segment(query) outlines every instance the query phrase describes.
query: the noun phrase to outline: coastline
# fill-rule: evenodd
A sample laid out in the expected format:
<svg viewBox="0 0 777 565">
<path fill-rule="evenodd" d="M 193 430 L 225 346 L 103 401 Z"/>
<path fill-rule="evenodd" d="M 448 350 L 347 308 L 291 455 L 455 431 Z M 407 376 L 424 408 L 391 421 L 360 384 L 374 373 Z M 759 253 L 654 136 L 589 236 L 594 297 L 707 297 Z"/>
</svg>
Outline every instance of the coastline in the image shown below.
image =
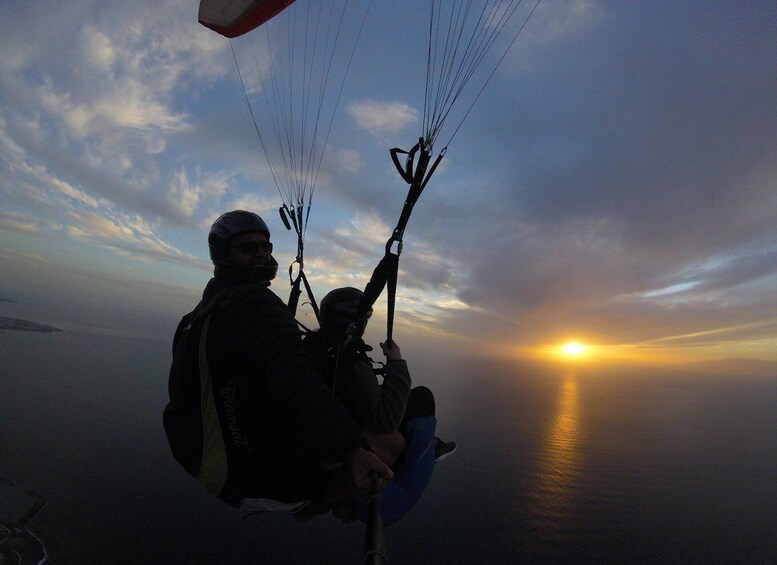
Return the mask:
<svg viewBox="0 0 777 565">
<path fill-rule="evenodd" d="M 5 330 L 23 331 L 32 332 L 59 332 L 64 331 L 58 328 L 22 319 L 0 316 L 0 331 Z"/>
</svg>

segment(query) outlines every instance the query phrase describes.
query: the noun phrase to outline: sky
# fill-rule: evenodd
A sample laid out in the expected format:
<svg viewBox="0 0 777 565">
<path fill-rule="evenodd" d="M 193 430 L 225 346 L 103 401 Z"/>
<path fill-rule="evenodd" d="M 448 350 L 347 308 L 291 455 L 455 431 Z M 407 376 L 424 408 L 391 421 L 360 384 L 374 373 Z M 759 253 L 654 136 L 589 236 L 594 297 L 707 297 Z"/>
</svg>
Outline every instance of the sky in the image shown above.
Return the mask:
<svg viewBox="0 0 777 565">
<path fill-rule="evenodd" d="M 777 360 L 777 12 L 774 2 L 626 2 L 591 0 L 542 0 L 450 143 L 444 159 L 413 210 L 401 254 L 395 338 L 400 345 L 518 357 L 550 354 L 574 340 L 594 358 L 649 361 L 699 360 L 738 357 Z M 197 23 L 198 0 L 72 0 L 52 10 L 50 1 L 5 1 L 0 19 L 0 299 L 0 315 L 35 314 L 40 322 L 167 339 L 181 315 L 193 308 L 212 271 L 205 239 L 210 225 L 220 213 L 237 208 L 253 210 L 268 220 L 281 269 L 271 288 L 285 299 L 289 291 L 286 269 L 296 254 L 296 238 L 282 226 L 277 211 L 281 198 L 268 172 L 235 67 L 229 41 Z M 305 269 L 318 299 L 335 286 L 364 286 L 399 216 L 407 187 L 390 162 L 390 147 L 410 148 L 421 133 L 428 19 L 426 3 L 409 0 L 371 3 L 328 140 L 306 235 Z M 371 330 L 378 336 L 385 309 L 379 301 Z M 299 313 L 302 323 L 314 325 L 308 312 Z M 354 38 L 359 18 L 346 27 Z M 368 3 L 354 2 L 358 14 Z"/>
</svg>

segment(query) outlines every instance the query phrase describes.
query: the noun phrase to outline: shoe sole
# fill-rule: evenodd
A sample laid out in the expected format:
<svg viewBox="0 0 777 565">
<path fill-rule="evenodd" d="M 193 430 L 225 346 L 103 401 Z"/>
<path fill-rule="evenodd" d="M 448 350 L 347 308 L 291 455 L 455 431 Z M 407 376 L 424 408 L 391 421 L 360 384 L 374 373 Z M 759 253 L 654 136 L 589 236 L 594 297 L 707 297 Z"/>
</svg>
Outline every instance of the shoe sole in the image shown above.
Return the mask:
<svg viewBox="0 0 777 565">
<path fill-rule="evenodd" d="M 435 464 L 436 462 L 440 462 L 442 461 L 454 453 L 455 453 L 458 448 L 458 446 L 456 447 L 450 451 L 441 455 L 440 456 L 435 458 Z"/>
</svg>

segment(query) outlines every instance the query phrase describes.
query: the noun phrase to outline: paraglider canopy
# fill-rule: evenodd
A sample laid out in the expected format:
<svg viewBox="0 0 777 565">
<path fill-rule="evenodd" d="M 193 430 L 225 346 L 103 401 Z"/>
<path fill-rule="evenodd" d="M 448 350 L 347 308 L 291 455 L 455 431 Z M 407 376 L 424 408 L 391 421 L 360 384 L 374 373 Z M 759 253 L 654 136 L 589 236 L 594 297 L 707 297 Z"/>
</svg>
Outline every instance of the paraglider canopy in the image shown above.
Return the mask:
<svg viewBox="0 0 777 565">
<path fill-rule="evenodd" d="M 234 38 L 249 32 L 267 21 L 290 5 L 295 0 L 202 0 L 199 8 L 198 19 L 201 24 L 228 38 Z"/>
<path fill-rule="evenodd" d="M 324 156 L 347 76 L 371 2 L 357 8 L 349 6 L 349 0 L 211 0 L 201 0 L 198 17 L 201 24 L 228 38 L 238 76 L 267 166 L 261 173 L 271 176 L 281 198 L 280 216 L 286 228 L 295 232 L 298 240 L 297 254 L 288 271 L 292 287 L 288 307 L 294 314 L 304 286 L 316 319 L 318 308 L 304 272 L 304 243 L 313 197 L 322 168 Z"/>
</svg>

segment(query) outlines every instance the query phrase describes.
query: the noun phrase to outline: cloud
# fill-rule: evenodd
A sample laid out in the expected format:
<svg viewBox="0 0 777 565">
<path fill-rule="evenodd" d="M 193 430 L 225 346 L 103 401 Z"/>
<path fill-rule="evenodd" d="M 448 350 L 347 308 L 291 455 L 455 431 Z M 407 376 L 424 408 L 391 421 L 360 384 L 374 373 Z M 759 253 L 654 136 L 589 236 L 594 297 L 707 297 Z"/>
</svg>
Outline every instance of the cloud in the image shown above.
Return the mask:
<svg viewBox="0 0 777 565">
<path fill-rule="evenodd" d="M 419 115 L 417 111 L 405 103 L 396 101 L 392 102 L 385 102 L 373 100 L 364 100 L 350 104 L 347 111 L 350 116 L 356 123 L 357 127 L 368 130 L 377 137 L 381 137 L 391 133 L 395 133 L 419 121 Z"/>
<path fill-rule="evenodd" d="M 108 4 L 99 12 L 90 12 L 85 3 L 72 3 L 45 31 L 58 30 L 58 34 L 46 35 L 41 25 L 30 25 L 23 43 L 36 45 L 5 65 L 0 78 L 6 102 L 16 105 L 16 112 L 3 116 L 5 136 L 25 151 L 28 161 L 47 154 L 47 168 L 57 170 L 58 176 L 73 186 L 78 178 L 83 193 L 95 198 L 103 197 L 131 209 L 135 203 L 149 202 L 136 208 L 145 212 L 153 210 L 180 218 L 182 213 L 164 204 L 184 195 L 184 217 L 192 216 L 194 204 L 201 202 L 179 182 L 180 170 L 165 172 L 159 158 L 171 156 L 168 144 L 172 138 L 192 131 L 190 112 L 181 106 L 180 89 L 187 89 L 198 76 L 206 79 L 223 75 L 230 67 L 216 62 L 229 43 L 217 41 L 213 34 L 191 23 L 183 4 L 160 5 L 151 12 L 140 5 Z M 16 8 L 20 21 L 32 18 L 34 2 L 28 9 Z M 153 195 L 148 194 L 149 184 L 156 184 L 159 190 Z M 117 176 L 121 178 L 122 190 L 114 190 Z M 45 21 L 51 10 L 41 9 L 41 16 Z M 5 30 L 13 37 L 19 32 L 6 26 Z M 108 183 L 100 181 L 99 176 L 113 179 Z M 206 198 L 212 195 L 205 189 Z"/>
<path fill-rule="evenodd" d="M 113 43 L 109 36 L 90 25 L 86 25 L 82 32 L 82 54 L 85 62 L 100 70 L 108 70 L 116 60 L 118 55 Z"/>
<path fill-rule="evenodd" d="M 330 148 L 328 153 L 336 163 L 339 169 L 343 170 L 350 175 L 354 176 L 364 171 L 365 167 L 361 159 L 358 151 L 350 149 L 342 149 L 338 151 L 333 148 Z"/>
<path fill-rule="evenodd" d="M 236 198 L 227 208 L 231 209 L 239 209 L 256 212 L 261 215 L 276 212 L 278 208 L 278 204 L 276 199 L 262 196 L 254 193 L 243 194 Z"/>
<path fill-rule="evenodd" d="M 358 212 L 347 224 L 341 224 L 328 237 L 331 243 L 340 248 L 363 256 L 373 253 L 376 248 L 381 249 L 384 245 L 392 230 L 380 217 L 373 213 Z"/>
<path fill-rule="evenodd" d="M 0 210 L 0 229 L 26 234 L 38 234 L 45 233 L 51 227 L 47 223 L 39 219 L 24 215 L 12 212 L 8 212 Z"/>
<path fill-rule="evenodd" d="M 169 261 L 188 266 L 202 266 L 202 260 L 178 249 L 174 246 L 161 240 L 154 233 L 156 229 L 139 216 L 107 211 L 94 212 L 87 210 L 70 209 L 69 214 L 72 221 L 64 230 L 72 238 L 90 240 L 110 248 L 120 251 L 136 259 L 147 258 L 163 261 Z"/>
<path fill-rule="evenodd" d="M 603 3 L 597 0 L 545 0 L 531 17 L 531 25 L 527 25 L 524 32 L 525 36 L 521 37 L 521 42 L 550 44 L 575 36 L 589 30 L 608 15 Z M 526 46 L 522 43 L 522 48 L 531 49 L 531 45 Z"/>
<path fill-rule="evenodd" d="M 335 225 L 330 229 L 316 226 L 307 237 L 305 264 L 306 274 L 309 278 L 316 294 L 322 296 L 327 291 L 337 287 L 348 286 L 363 288 L 368 281 L 374 268 L 382 256 L 386 240 L 392 231 L 377 215 L 358 211 L 355 216 L 349 220 Z M 311 253 L 311 238 L 315 239 L 315 253 Z"/>
<path fill-rule="evenodd" d="M 195 178 L 190 180 L 190 174 L 186 169 L 182 168 L 174 173 L 167 190 L 166 199 L 171 208 L 176 210 L 180 217 L 189 220 L 196 220 L 198 215 L 210 221 L 213 211 L 209 210 L 207 214 L 202 215 L 203 203 L 210 208 L 214 207 L 214 203 L 219 201 L 228 193 L 231 179 L 225 172 L 203 173 L 198 169 L 193 171 Z M 258 203 L 248 201 L 243 205 L 251 206 Z M 255 210 L 263 209 L 250 207 L 244 209 Z M 240 204 L 232 205 L 232 208 L 239 208 Z"/>
<path fill-rule="evenodd" d="M 141 215 L 122 212 L 108 199 L 93 197 L 81 189 L 59 178 L 39 164 L 30 164 L 25 160 L 15 160 L 13 165 L 17 174 L 17 182 L 11 184 L 0 175 L 0 181 L 8 188 L 8 192 L 17 202 L 26 204 L 20 211 L 5 213 L 0 220 L 0 227 L 17 232 L 32 233 L 45 237 L 56 238 L 64 236 L 76 240 L 85 240 L 141 257 L 173 261 L 190 266 L 199 264 L 199 260 L 190 254 L 183 252 L 155 235 L 155 227 Z M 22 210 L 36 210 L 31 212 Z"/>
<path fill-rule="evenodd" d="M 773 319 L 777 228 L 777 124 L 774 41 L 775 13 L 757 4 L 715 5 L 544 0 L 461 128 L 415 209 L 405 236 L 398 293 L 402 317 L 418 327 L 486 340 L 534 343 L 576 331 L 608 343 L 657 342 L 669 336 L 697 336 L 677 342 L 710 339 L 721 329 L 753 323 L 752 338 Z M 89 263 L 106 250 L 132 265 L 154 264 L 158 276 L 183 276 L 175 269 L 208 267 L 201 238 L 214 218 L 228 209 L 247 208 L 274 217 L 280 202 L 235 75 L 228 41 L 197 25 L 190 2 L 141 3 L 68 1 L 53 12 L 43 1 L 10 3 L 11 16 L 0 24 L 0 164 L 1 228 L 30 243 L 40 240 L 91 251 L 82 260 Z M 339 285 L 363 286 L 382 254 L 407 190 L 385 154 L 395 137 L 413 143 L 421 115 L 412 103 L 423 101 L 423 56 L 400 66 L 385 52 L 399 42 L 404 53 L 422 53 L 424 46 L 414 18 L 397 33 L 378 32 L 357 54 L 320 174 L 307 240 L 307 268 L 318 293 Z"/>
</svg>

